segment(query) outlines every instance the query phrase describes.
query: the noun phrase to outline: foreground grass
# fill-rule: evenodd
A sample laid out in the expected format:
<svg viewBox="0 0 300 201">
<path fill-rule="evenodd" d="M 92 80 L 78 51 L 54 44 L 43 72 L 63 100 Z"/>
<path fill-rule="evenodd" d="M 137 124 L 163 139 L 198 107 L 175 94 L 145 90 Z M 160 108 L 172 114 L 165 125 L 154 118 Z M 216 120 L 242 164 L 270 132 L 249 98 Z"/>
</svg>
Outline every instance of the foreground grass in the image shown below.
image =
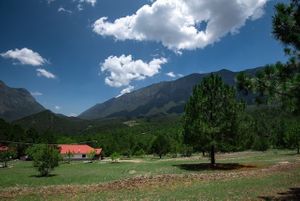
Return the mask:
<svg viewBox="0 0 300 201">
<path fill-rule="evenodd" d="M 174 184 L 168 185 L 163 188 L 154 187 L 131 190 L 118 190 L 104 191 L 97 193 L 60 194 L 50 196 L 46 196 L 42 194 L 38 195 L 31 195 L 23 197 L 19 197 L 15 200 L 25 201 L 44 200 L 54 201 L 63 200 L 74 200 L 78 201 L 85 200 L 93 201 L 106 200 L 162 200 L 160 201 L 169 200 L 214 200 L 218 201 L 227 200 L 238 200 L 242 201 L 251 200 L 272 200 L 273 196 L 277 196 L 277 192 L 287 192 L 289 188 L 295 187 L 299 187 L 300 183 L 299 179 L 300 175 L 299 170 L 286 173 L 282 173 L 260 178 L 247 178 L 235 179 L 224 181 L 204 182 L 206 181 L 182 182 L 177 182 Z M 284 200 L 292 201 L 292 199 L 285 198 Z"/>
<path fill-rule="evenodd" d="M 279 192 L 286 192 L 289 188 L 300 186 L 300 168 L 294 169 L 287 171 L 278 171 L 271 174 L 243 177 L 233 177 L 229 179 L 218 179 L 218 174 L 230 173 L 236 170 L 228 170 L 190 169 L 182 168 L 181 164 L 195 164 L 201 162 L 208 162 L 207 158 L 198 156 L 190 159 L 170 159 L 162 160 L 145 158 L 139 162 L 103 163 L 84 164 L 81 162 L 77 162 L 70 164 L 63 164 L 53 172 L 54 176 L 46 178 L 41 178 L 35 177 L 36 172 L 31 166 L 31 162 L 14 162 L 12 168 L 4 169 L 0 169 L 0 186 L 3 191 L 12 187 L 21 187 L 38 188 L 39 186 L 72 185 L 86 185 L 104 183 L 133 177 L 144 176 L 149 177 L 157 175 L 172 174 L 178 175 L 199 174 L 213 174 L 217 177 L 212 180 L 199 179 L 195 180 L 174 180 L 167 182 L 162 186 L 158 184 L 149 186 L 144 184 L 139 188 L 126 189 L 113 187 L 105 190 L 80 192 L 73 194 L 64 192 L 59 194 L 50 194 L 38 192 L 33 192 L 25 195 L 13 196 L 11 200 L 115 200 L 251 200 L 264 199 L 258 196 L 268 196 L 275 195 Z M 269 151 L 267 152 L 246 152 L 218 155 L 217 160 L 221 163 L 238 163 L 249 166 L 256 167 L 253 169 L 265 168 L 280 163 L 296 163 L 300 158 L 292 152 L 288 151 Z"/>
</svg>

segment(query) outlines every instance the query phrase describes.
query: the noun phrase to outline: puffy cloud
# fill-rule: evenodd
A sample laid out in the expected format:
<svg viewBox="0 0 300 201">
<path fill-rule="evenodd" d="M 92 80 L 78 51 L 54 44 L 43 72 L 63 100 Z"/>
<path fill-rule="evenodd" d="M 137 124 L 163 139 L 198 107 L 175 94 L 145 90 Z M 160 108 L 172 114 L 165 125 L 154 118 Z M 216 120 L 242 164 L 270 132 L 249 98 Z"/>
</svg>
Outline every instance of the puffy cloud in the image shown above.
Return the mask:
<svg viewBox="0 0 300 201">
<path fill-rule="evenodd" d="M 167 75 L 167 76 L 172 78 L 183 77 L 183 75 L 181 74 L 176 74 L 173 72 L 169 72 L 165 74 Z"/>
<path fill-rule="evenodd" d="M 63 12 L 67 13 L 72 14 L 72 11 L 70 10 L 68 10 L 62 7 L 59 7 L 58 10 L 58 12 Z"/>
<path fill-rule="evenodd" d="M 116 19 L 114 22 L 109 22 L 107 17 L 102 17 L 93 23 L 93 31 L 102 36 L 112 36 L 118 40 L 156 41 L 161 43 L 167 48 L 180 53 L 181 50 L 191 50 L 199 48 L 203 48 L 218 41 L 223 37 L 229 33 L 237 33 L 239 29 L 245 24 L 247 20 L 255 20 L 261 17 L 264 12 L 264 6 L 268 0 L 180 0 L 156 0 L 150 5 L 145 5 L 138 9 L 135 14 Z"/>
<path fill-rule="evenodd" d="M 122 55 L 119 57 L 115 56 L 111 56 L 106 59 L 101 65 L 101 71 L 109 75 L 105 78 L 105 83 L 110 86 L 115 87 L 120 87 L 129 85 L 131 81 L 136 80 L 142 80 L 147 77 L 151 77 L 158 73 L 160 69 L 163 64 L 167 63 L 167 58 L 162 58 L 154 59 L 148 63 L 141 60 L 133 60 L 131 55 L 126 56 Z"/>
<path fill-rule="evenodd" d="M 54 105 L 54 109 L 57 110 L 61 110 L 61 107 L 56 105 L 55 107 Z"/>
<path fill-rule="evenodd" d="M 97 2 L 97 0 L 80 0 L 80 3 L 87 3 L 93 6 L 95 6 L 95 5 Z"/>
<path fill-rule="evenodd" d="M 44 95 L 40 92 L 36 91 L 37 92 L 31 92 L 31 95 L 34 96 L 40 96 Z"/>
<path fill-rule="evenodd" d="M 82 4 L 84 3 L 89 4 L 94 7 L 96 5 L 97 1 L 98 0 L 79 0 L 79 2 L 77 6 L 77 9 L 80 11 L 84 10 L 83 9 L 83 5 Z"/>
<path fill-rule="evenodd" d="M 43 65 L 43 64 L 47 63 L 47 60 L 42 57 L 39 53 L 35 52 L 30 49 L 26 48 L 21 48 L 23 49 L 8 50 L 7 52 L 3 53 L 0 54 L 3 58 L 8 58 L 16 60 L 20 62 L 20 64 L 26 65 L 39 66 Z"/>
<path fill-rule="evenodd" d="M 129 85 L 128 87 L 123 89 L 118 96 L 115 97 L 117 98 L 125 94 L 132 92 L 134 90 L 134 86 Z"/>
<path fill-rule="evenodd" d="M 57 77 L 55 75 L 48 71 L 44 69 L 38 68 L 40 69 L 36 69 L 37 73 L 37 76 L 41 77 L 45 77 L 49 79 L 54 79 Z"/>
<path fill-rule="evenodd" d="M 178 76 L 173 72 L 168 72 L 170 73 L 166 73 L 166 75 L 172 78 L 174 78 Z"/>
</svg>

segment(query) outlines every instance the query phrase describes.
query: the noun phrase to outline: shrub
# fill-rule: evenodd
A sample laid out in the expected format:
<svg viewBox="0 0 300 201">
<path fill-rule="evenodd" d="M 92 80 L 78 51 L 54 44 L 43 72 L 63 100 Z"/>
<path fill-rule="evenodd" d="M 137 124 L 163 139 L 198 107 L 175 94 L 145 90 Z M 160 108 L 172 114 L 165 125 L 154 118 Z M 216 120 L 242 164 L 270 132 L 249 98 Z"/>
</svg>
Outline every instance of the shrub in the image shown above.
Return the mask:
<svg viewBox="0 0 300 201">
<path fill-rule="evenodd" d="M 3 162 L 4 164 L 4 166 L 2 167 L 7 167 L 7 162 L 11 160 L 12 158 L 16 157 L 16 152 L 8 150 L 9 151 L 6 151 L 0 152 L 0 162 Z"/>
<path fill-rule="evenodd" d="M 33 165 L 39 172 L 41 177 L 42 176 L 48 176 L 51 171 L 56 167 L 59 165 L 59 161 L 61 160 L 61 157 L 57 147 L 50 145 L 41 144 L 39 145 L 35 145 L 27 150 L 27 153 L 33 161 Z"/>
<path fill-rule="evenodd" d="M 120 158 L 120 154 L 116 152 L 115 152 L 111 154 L 111 158 L 112 162 L 118 162 L 116 161 Z"/>
</svg>

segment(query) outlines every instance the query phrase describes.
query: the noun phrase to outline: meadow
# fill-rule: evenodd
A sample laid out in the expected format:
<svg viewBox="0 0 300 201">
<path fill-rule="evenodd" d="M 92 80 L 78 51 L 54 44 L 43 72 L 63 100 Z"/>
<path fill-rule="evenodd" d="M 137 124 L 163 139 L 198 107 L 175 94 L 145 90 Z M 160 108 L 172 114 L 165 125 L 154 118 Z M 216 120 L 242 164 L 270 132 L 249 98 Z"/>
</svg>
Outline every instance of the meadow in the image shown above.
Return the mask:
<svg viewBox="0 0 300 201">
<path fill-rule="evenodd" d="M 13 161 L 9 163 L 10 168 L 0 168 L 0 200 L 294 200 L 299 199 L 300 189 L 300 156 L 293 151 L 271 150 L 264 152 L 256 152 L 250 151 L 234 153 L 218 154 L 217 159 L 218 165 L 211 169 L 208 158 L 197 155 L 187 158 L 168 158 L 160 159 L 153 157 L 136 158 L 121 160 L 116 164 L 109 161 L 97 161 L 86 164 L 81 161 L 74 161 L 70 164 L 62 163 L 52 173 L 49 177 L 38 177 L 30 161 Z"/>
</svg>

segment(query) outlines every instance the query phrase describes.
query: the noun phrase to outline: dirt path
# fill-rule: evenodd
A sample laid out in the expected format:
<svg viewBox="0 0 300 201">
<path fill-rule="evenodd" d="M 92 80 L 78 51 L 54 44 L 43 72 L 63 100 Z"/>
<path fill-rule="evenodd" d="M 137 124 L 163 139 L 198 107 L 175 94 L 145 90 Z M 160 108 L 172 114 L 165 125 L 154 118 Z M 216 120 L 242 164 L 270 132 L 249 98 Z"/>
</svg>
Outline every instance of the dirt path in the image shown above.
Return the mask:
<svg viewBox="0 0 300 201">
<path fill-rule="evenodd" d="M 282 172 L 295 169 L 300 167 L 300 163 L 299 162 L 295 163 L 279 163 L 275 165 L 264 168 L 255 168 L 246 166 L 242 168 L 234 170 L 220 171 L 208 173 L 201 173 L 179 174 L 171 174 L 152 176 L 146 177 L 142 176 L 115 181 L 107 183 L 96 184 L 86 185 L 61 185 L 37 187 L 11 187 L 0 190 L 0 199 L 12 199 L 16 197 L 33 194 L 49 195 L 60 194 L 73 194 L 92 192 L 97 192 L 110 191 L 124 189 L 139 189 L 147 187 L 159 187 L 167 185 L 169 186 L 178 182 L 183 182 L 183 183 L 195 181 L 195 180 L 202 181 L 228 180 L 237 178 L 252 177 L 262 177 L 270 175 L 276 172 Z"/>
</svg>

